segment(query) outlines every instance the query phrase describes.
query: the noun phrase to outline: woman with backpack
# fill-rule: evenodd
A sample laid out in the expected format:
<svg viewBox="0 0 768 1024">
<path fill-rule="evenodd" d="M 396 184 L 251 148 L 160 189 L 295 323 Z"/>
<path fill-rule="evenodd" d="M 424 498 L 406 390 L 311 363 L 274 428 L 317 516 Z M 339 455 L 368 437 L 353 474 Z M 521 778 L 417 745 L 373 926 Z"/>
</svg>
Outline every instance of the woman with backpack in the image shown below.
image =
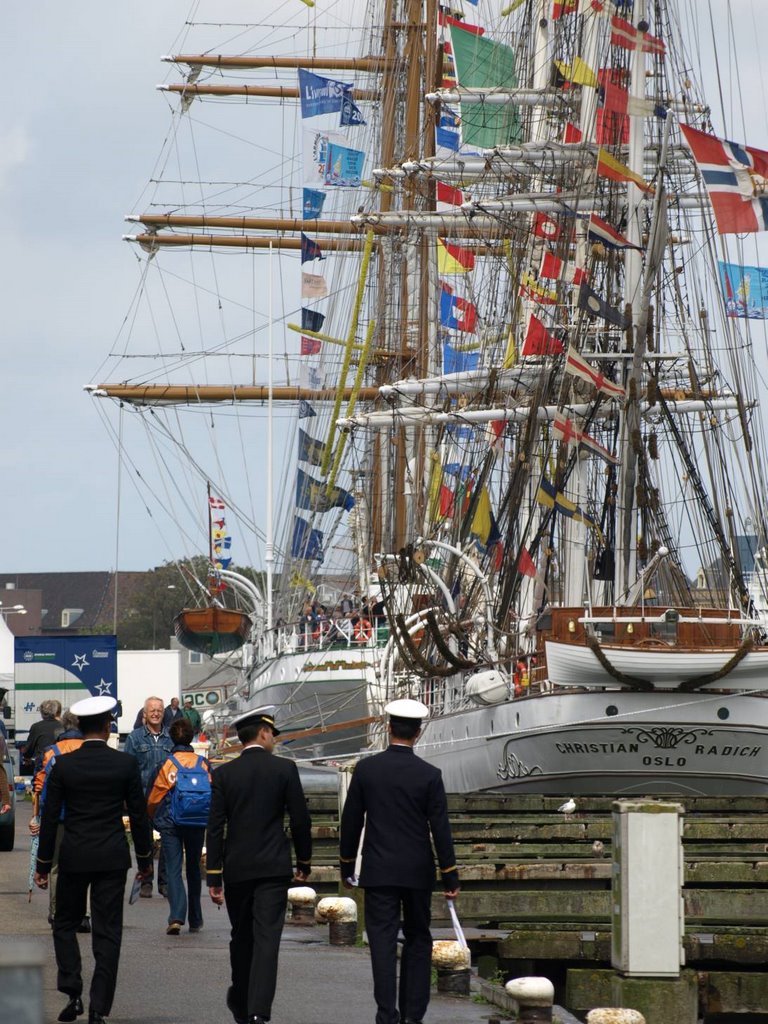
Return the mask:
<svg viewBox="0 0 768 1024">
<path fill-rule="evenodd" d="M 199 932 L 203 925 L 201 905 L 201 859 L 211 795 L 211 775 L 209 762 L 192 749 L 193 727 L 187 718 L 181 717 L 172 722 L 169 731 L 174 746 L 170 755 L 160 766 L 148 797 L 148 813 L 160 835 L 166 859 L 167 891 L 170 906 L 166 935 L 179 935 L 189 910 L 189 929 L 191 933 Z M 182 867 L 186 859 L 187 892 L 182 879 Z"/>
</svg>

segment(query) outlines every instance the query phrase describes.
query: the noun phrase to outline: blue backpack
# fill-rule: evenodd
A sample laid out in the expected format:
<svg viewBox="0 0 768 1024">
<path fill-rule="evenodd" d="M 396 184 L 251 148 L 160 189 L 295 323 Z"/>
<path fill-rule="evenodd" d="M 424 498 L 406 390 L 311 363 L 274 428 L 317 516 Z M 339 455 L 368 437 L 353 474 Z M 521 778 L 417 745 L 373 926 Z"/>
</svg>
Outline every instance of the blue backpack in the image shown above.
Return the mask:
<svg viewBox="0 0 768 1024">
<path fill-rule="evenodd" d="M 194 766 L 187 767 L 180 763 L 174 755 L 169 757 L 177 770 L 176 783 L 171 791 L 169 813 L 174 824 L 178 826 L 187 826 L 206 827 L 211 798 L 211 786 L 205 758 L 198 756 Z"/>
</svg>

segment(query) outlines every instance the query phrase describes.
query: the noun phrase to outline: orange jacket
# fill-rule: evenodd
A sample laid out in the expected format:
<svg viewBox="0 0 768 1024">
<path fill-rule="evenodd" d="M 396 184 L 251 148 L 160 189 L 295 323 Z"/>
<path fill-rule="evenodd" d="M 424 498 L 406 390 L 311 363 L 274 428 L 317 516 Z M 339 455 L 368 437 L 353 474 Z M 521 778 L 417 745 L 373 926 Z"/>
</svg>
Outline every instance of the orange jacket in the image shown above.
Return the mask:
<svg viewBox="0 0 768 1024">
<path fill-rule="evenodd" d="M 56 759 L 57 753 L 56 748 L 58 748 L 58 755 L 62 756 L 77 749 L 83 744 L 83 737 L 74 738 L 61 739 L 51 746 L 46 749 L 43 755 L 40 769 L 36 773 L 34 777 L 33 789 L 35 794 L 39 795 L 42 791 L 48 771 L 47 770 L 48 766 L 52 759 Z"/>
<path fill-rule="evenodd" d="M 154 818 L 161 805 L 175 785 L 177 770 L 172 761 L 168 758 L 161 765 L 158 771 L 148 797 L 147 807 L 149 818 Z M 173 755 L 184 767 L 194 767 L 199 756 L 193 750 L 182 747 L 173 751 Z M 211 774 L 207 760 L 202 758 L 210 780 Z"/>
</svg>

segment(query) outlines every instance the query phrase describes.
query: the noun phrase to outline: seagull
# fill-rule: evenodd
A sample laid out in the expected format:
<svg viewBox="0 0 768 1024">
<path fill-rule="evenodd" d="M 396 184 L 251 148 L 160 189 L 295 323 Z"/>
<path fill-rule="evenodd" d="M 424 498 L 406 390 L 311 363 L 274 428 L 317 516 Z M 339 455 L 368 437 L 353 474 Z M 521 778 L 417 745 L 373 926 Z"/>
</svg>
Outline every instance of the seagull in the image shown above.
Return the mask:
<svg viewBox="0 0 768 1024">
<path fill-rule="evenodd" d="M 558 812 L 563 814 L 565 816 L 571 815 L 576 809 L 576 801 L 572 798 L 570 798 L 558 808 Z"/>
</svg>

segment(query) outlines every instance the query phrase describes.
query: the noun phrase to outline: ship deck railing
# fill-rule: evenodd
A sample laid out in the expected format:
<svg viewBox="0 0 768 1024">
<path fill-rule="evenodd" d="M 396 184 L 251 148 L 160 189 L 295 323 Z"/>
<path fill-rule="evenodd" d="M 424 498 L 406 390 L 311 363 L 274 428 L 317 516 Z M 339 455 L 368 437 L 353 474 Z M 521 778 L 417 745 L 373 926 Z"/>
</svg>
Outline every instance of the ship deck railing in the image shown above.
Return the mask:
<svg viewBox="0 0 768 1024">
<path fill-rule="evenodd" d="M 271 634 L 261 638 L 257 644 L 257 656 L 261 659 L 277 655 L 347 649 L 353 650 L 382 648 L 387 642 L 390 635 L 389 627 L 385 619 L 376 618 L 357 629 L 352 621 L 344 616 L 308 622 L 298 622 L 275 627 Z"/>
</svg>

